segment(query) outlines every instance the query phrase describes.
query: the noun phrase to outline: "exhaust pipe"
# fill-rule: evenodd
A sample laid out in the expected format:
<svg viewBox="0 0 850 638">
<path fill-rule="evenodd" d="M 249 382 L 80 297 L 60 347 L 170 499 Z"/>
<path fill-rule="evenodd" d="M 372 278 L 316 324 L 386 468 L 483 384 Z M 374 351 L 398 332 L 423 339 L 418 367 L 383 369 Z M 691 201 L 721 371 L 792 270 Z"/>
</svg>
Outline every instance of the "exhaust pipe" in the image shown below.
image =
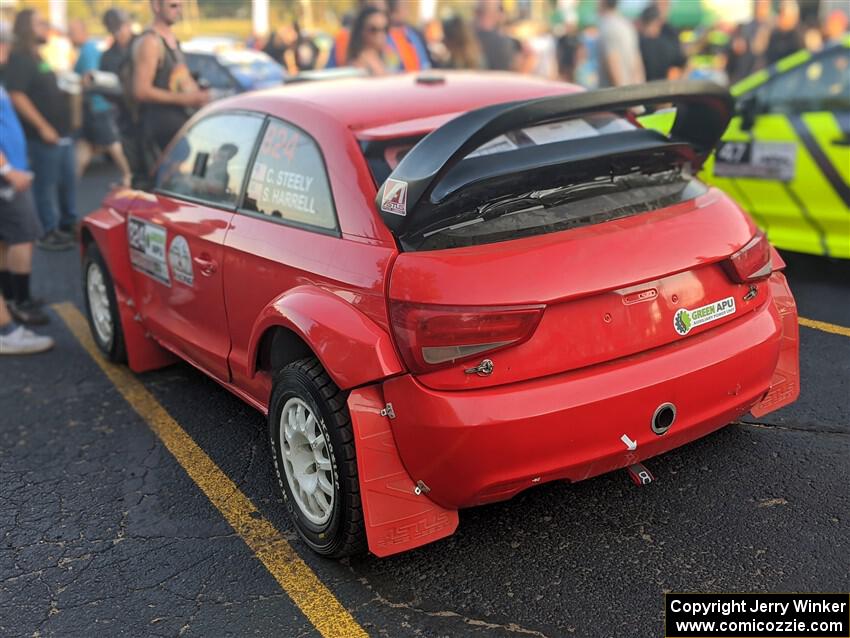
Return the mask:
<svg viewBox="0 0 850 638">
<path fill-rule="evenodd" d="M 671 403 L 664 403 L 656 409 L 651 422 L 651 428 L 654 433 L 659 436 L 666 433 L 675 421 L 677 413 L 675 405 Z"/>
</svg>

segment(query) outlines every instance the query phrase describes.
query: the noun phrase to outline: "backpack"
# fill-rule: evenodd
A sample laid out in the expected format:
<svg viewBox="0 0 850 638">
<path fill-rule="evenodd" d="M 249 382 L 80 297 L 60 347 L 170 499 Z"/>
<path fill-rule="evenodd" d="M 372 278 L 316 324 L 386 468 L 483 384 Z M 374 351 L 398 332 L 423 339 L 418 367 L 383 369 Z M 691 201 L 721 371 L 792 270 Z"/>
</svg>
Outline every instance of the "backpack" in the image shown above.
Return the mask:
<svg viewBox="0 0 850 638">
<path fill-rule="evenodd" d="M 122 103 L 128 112 L 134 125 L 140 122 L 140 105 L 134 95 L 134 60 L 138 46 L 145 36 L 151 34 L 155 34 L 161 48 L 157 64 L 157 71 L 164 63 L 164 59 L 168 52 L 162 40 L 161 36 L 152 29 L 147 29 L 140 34 L 134 36 L 128 47 L 128 53 L 122 61 L 118 71 L 118 74 L 122 89 Z"/>
</svg>

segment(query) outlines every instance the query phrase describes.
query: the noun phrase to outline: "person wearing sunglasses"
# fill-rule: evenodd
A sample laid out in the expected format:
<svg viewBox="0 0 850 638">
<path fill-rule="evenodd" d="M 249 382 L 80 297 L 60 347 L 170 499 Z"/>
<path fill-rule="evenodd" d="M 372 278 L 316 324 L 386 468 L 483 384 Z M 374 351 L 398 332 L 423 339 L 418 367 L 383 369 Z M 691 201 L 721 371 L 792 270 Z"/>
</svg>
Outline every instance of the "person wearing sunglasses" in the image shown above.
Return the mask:
<svg viewBox="0 0 850 638">
<path fill-rule="evenodd" d="M 182 17 L 182 0 L 151 0 L 150 4 L 154 17 L 153 23 L 138 39 L 133 48 L 133 93 L 139 108 L 140 129 L 145 138 L 154 142 L 157 151 L 161 152 L 188 119 L 192 110 L 203 106 L 210 101 L 209 91 L 201 90 L 191 75 L 178 40 L 172 28 Z"/>
<path fill-rule="evenodd" d="M 383 11 L 374 7 L 367 6 L 358 13 L 351 28 L 351 35 L 348 45 L 347 56 L 347 63 L 352 66 L 366 70 L 370 75 L 375 76 L 385 75 L 399 68 L 399 59 L 390 59 L 394 54 L 388 46 L 388 36 L 389 22 L 387 14 Z"/>
</svg>

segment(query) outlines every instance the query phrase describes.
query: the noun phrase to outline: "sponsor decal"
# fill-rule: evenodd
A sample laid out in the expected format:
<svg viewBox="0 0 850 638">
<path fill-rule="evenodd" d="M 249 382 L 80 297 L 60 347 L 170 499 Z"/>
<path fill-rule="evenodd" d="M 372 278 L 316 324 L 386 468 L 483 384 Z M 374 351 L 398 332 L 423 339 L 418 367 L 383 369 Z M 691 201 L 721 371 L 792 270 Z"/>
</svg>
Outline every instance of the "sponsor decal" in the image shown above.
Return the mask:
<svg viewBox="0 0 850 638">
<path fill-rule="evenodd" d="M 127 226 L 128 232 L 128 242 L 131 264 L 134 269 L 170 287 L 170 277 L 166 257 L 167 230 L 159 225 L 147 222 L 137 218 L 129 217 Z"/>
<path fill-rule="evenodd" d="M 503 134 L 484 144 L 468 155 L 464 158 L 467 159 L 515 150 L 519 147 L 513 141 Z"/>
<path fill-rule="evenodd" d="M 291 217 L 293 212 L 302 213 L 302 217 L 315 216 L 317 212 L 312 187 L 315 180 L 313 176 L 306 175 L 287 170 L 279 169 L 258 160 L 255 164 L 247 191 L 247 196 L 257 202 L 257 206 L 262 210 L 277 211 L 286 211 L 286 217 Z"/>
<path fill-rule="evenodd" d="M 192 258 L 188 243 L 184 236 L 178 235 L 172 240 L 168 254 L 168 260 L 171 267 L 171 271 L 175 280 L 188 286 L 192 286 L 194 281 L 193 274 Z"/>
<path fill-rule="evenodd" d="M 675 331 L 682 336 L 687 334 L 694 328 L 711 322 L 721 318 L 735 313 L 736 309 L 735 301 L 733 297 L 729 297 L 692 310 L 681 308 L 675 313 L 673 322 Z"/>
<path fill-rule="evenodd" d="M 721 142 L 717 149 L 714 168 L 714 174 L 719 177 L 738 177 L 764 179 L 773 179 L 786 182 L 794 179 L 796 171 L 797 145 L 792 142 L 728 142 Z"/>
<path fill-rule="evenodd" d="M 388 179 L 385 185 L 382 198 L 381 210 L 385 212 L 400 215 L 406 217 L 408 184 L 403 181 L 392 179 Z"/>
</svg>

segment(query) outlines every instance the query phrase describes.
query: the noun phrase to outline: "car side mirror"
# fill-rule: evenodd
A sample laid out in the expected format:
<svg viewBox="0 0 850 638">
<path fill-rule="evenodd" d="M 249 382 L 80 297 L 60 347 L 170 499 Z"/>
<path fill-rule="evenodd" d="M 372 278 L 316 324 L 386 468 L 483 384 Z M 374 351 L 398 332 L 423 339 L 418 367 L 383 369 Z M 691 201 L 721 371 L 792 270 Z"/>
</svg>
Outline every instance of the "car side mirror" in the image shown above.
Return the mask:
<svg viewBox="0 0 850 638">
<path fill-rule="evenodd" d="M 759 111 L 759 105 L 755 96 L 749 96 L 742 99 L 738 104 L 738 114 L 741 118 L 740 129 L 744 131 L 749 131 L 754 127 Z"/>
</svg>

